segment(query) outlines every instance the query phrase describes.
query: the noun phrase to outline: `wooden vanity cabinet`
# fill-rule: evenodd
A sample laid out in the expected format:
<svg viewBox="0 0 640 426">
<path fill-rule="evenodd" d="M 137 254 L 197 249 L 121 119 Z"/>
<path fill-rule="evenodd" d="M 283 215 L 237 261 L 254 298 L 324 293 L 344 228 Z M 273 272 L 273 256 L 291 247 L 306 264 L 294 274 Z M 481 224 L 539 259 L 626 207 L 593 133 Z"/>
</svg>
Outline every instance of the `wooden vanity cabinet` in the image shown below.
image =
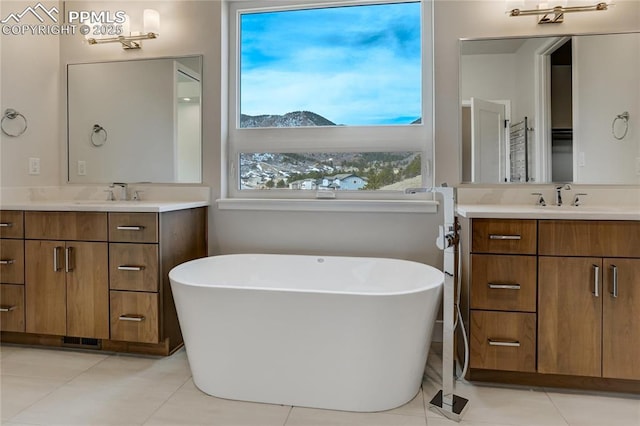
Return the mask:
<svg viewBox="0 0 640 426">
<path fill-rule="evenodd" d="M 108 308 L 108 246 L 106 242 L 107 222 L 106 213 L 83 212 L 44 212 L 26 211 L 25 216 L 26 239 L 25 243 L 26 265 L 25 285 L 26 315 L 26 332 L 30 333 L 100 339 L 109 338 Z"/>
<path fill-rule="evenodd" d="M 183 340 L 179 325 L 168 276 L 170 269 L 179 264 L 193 259 L 206 256 L 206 208 L 199 208 L 159 213 L 129 213 L 109 212 L 109 259 L 110 281 L 109 287 L 111 336 L 107 346 L 116 350 L 141 350 L 150 353 L 171 353 L 182 345 Z"/>
<path fill-rule="evenodd" d="M 640 221 L 578 220 L 538 220 L 462 218 L 463 267 L 462 309 L 468 322 L 470 358 L 468 379 L 529 385 L 571 387 L 640 393 Z"/>
<path fill-rule="evenodd" d="M 538 371 L 543 373 L 640 380 L 640 289 L 640 223 L 629 221 L 601 221 L 541 220 L 539 226 L 539 254 Z"/>
<path fill-rule="evenodd" d="M 536 220 L 515 220 L 473 219 L 471 225 L 471 233 L 470 336 L 470 368 L 530 372 L 535 371 L 536 323 Z"/>
<path fill-rule="evenodd" d="M 1 211 L 0 218 L 5 225 L 0 228 L 1 288 L 0 325 L 3 341 L 54 346 L 68 345 L 113 351 L 168 355 L 183 345 L 183 341 L 168 278 L 169 270 L 180 263 L 207 255 L 206 207 L 158 213 L 101 212 Z"/>
<path fill-rule="evenodd" d="M 15 211 L 1 210 L 0 215 L 0 331 L 25 332 L 24 281 L 24 216 L 22 211 Z"/>
</svg>

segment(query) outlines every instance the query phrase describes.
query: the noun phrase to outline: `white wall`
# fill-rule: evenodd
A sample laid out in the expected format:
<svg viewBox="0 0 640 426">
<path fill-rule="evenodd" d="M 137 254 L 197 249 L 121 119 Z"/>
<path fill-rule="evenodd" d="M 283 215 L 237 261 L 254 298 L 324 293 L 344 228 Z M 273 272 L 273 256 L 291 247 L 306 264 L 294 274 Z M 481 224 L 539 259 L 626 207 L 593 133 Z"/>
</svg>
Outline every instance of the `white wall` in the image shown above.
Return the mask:
<svg viewBox="0 0 640 426">
<path fill-rule="evenodd" d="M 49 49 L 34 41 L 19 41 L 7 55 L 2 45 L 2 105 L 21 103 L 40 132 L 31 139 L 21 138 L 19 148 L 2 149 L 3 185 L 47 185 L 53 181 L 62 182 L 66 167 L 65 135 L 55 138 L 58 128 L 66 123 L 64 96 L 57 89 L 65 63 L 132 58 L 203 54 L 203 139 L 204 183 L 212 187 L 213 200 L 221 195 L 220 172 L 224 148 L 221 142 L 224 126 L 223 108 L 226 89 L 221 83 L 221 77 L 227 73 L 226 64 L 220 64 L 221 38 L 227 38 L 221 16 L 222 4 L 217 1 L 97 2 L 93 1 L 67 2 L 67 8 L 86 9 L 123 8 L 130 12 L 133 28 L 143 7 L 153 7 L 161 12 L 161 35 L 157 40 L 145 41 L 141 51 L 126 52 L 116 45 L 88 46 L 80 36 L 60 38 L 59 59 L 54 45 Z M 433 245 L 441 215 L 370 213 L 323 213 L 244 211 L 220 211 L 214 205 L 210 211 L 209 244 L 211 253 L 248 252 L 283 252 L 385 256 L 410 259 L 441 265 L 441 253 Z M 640 2 L 619 0 L 611 11 L 567 15 L 563 24 L 540 26 L 533 17 L 509 18 L 504 13 L 504 1 L 478 1 L 436 0 L 434 13 L 435 35 L 435 182 L 455 185 L 460 181 L 458 43 L 461 38 L 618 31 L 640 30 Z M 26 159 L 33 153 L 43 156 L 48 152 L 57 159 L 45 164 L 50 173 L 35 181 L 26 175 Z M 5 95 L 5 73 L 12 75 L 10 91 Z M 31 86 L 33 79 L 42 83 L 36 88 Z M 31 78 L 22 78 L 32 73 Z"/>
<path fill-rule="evenodd" d="M 578 154 L 576 158 L 584 158 L 584 165 L 574 164 L 575 177 L 577 181 L 593 183 L 604 180 L 614 183 L 623 182 L 633 182 L 640 183 L 640 176 L 636 172 L 636 158 L 640 158 L 640 134 L 637 127 L 640 122 L 640 109 L 638 104 L 640 97 L 640 36 L 635 34 L 607 37 L 583 37 L 576 40 L 574 58 L 576 58 L 574 87 L 577 105 L 574 111 L 574 151 Z M 612 124 L 616 116 L 625 111 L 629 112 L 630 118 L 627 136 L 622 140 L 616 140 L 612 133 Z M 615 163 L 616 167 L 595 167 L 603 157 Z M 621 137 L 624 128 L 619 121 L 616 129 Z"/>
<path fill-rule="evenodd" d="M 0 35 L 0 63 L 1 67 L 0 92 L 0 115 L 8 108 L 15 109 L 26 117 L 28 124 L 27 130 L 20 137 L 12 138 L 0 133 L 0 181 L 2 186 L 32 186 L 58 184 L 61 178 L 60 162 L 65 152 L 60 150 L 59 133 L 62 122 L 59 108 L 60 90 L 60 54 L 58 36 L 28 35 Z M 28 1 L 1 1 L 0 6 L 0 16 L 4 19 L 10 12 L 20 12 L 35 3 Z M 40 158 L 41 175 L 28 175 L 28 161 L 30 157 Z M 29 24 L 40 24 L 33 16 L 26 16 L 22 22 Z M 58 5 L 57 1 L 43 1 L 44 6 L 48 8 Z"/>
</svg>

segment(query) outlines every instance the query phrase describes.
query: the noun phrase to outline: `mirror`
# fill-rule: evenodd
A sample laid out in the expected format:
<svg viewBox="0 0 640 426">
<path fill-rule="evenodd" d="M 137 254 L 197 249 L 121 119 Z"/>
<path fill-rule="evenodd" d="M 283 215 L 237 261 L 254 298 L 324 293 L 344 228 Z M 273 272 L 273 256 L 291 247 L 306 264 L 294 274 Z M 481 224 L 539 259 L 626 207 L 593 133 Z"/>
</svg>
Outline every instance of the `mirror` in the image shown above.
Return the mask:
<svg viewBox="0 0 640 426">
<path fill-rule="evenodd" d="M 143 182 L 162 183 L 201 183 L 201 88 L 202 56 L 182 57 L 95 63 L 71 64 L 67 66 L 68 112 L 68 182 L 75 183 Z"/>
<path fill-rule="evenodd" d="M 533 183 L 570 182 L 589 184 L 640 184 L 640 50 L 640 33 L 614 34 L 470 40 L 460 41 L 460 91 L 462 134 L 462 181 L 476 183 L 529 182 Z"/>
</svg>

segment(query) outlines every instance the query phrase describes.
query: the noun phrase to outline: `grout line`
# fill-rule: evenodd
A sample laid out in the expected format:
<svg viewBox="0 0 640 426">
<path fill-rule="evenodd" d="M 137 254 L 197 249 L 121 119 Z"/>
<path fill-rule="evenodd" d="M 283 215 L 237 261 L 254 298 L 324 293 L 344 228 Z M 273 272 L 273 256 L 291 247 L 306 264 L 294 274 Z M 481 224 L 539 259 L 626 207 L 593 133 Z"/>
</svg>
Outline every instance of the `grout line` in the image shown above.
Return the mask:
<svg viewBox="0 0 640 426">
<path fill-rule="evenodd" d="M 286 425 L 289 419 L 291 414 L 294 407 L 292 406 L 290 406 L 287 415 L 283 424 L 283 426 L 287 426 Z"/>
<path fill-rule="evenodd" d="M 188 381 L 192 379 L 192 375 L 190 375 L 185 381 L 178 386 L 176 388 L 165 400 L 161 402 L 155 410 L 147 416 L 145 420 L 140 424 L 143 425 L 143 426 L 148 423 L 153 416 L 177 393 L 181 390 Z"/>
<path fill-rule="evenodd" d="M 544 389 L 544 393 L 547 397 L 551 403 L 554 408 L 555 408 L 557 412 L 560 416 L 565 422 L 567 426 L 570 426 L 570 423 L 568 419 L 564 416 L 562 412 L 550 396 L 548 392 L 545 390 Z"/>
</svg>

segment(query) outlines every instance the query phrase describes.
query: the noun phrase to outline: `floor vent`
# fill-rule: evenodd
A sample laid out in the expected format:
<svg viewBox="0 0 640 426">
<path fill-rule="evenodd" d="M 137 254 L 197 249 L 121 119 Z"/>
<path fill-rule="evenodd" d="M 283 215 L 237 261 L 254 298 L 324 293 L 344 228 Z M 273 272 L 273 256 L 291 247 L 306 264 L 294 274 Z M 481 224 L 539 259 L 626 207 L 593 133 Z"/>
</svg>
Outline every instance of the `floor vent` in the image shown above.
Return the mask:
<svg viewBox="0 0 640 426">
<path fill-rule="evenodd" d="M 91 349 L 101 349 L 101 343 L 100 339 L 88 338 L 73 337 L 65 336 L 63 338 L 62 345 L 68 347 L 73 347 Z"/>
</svg>

